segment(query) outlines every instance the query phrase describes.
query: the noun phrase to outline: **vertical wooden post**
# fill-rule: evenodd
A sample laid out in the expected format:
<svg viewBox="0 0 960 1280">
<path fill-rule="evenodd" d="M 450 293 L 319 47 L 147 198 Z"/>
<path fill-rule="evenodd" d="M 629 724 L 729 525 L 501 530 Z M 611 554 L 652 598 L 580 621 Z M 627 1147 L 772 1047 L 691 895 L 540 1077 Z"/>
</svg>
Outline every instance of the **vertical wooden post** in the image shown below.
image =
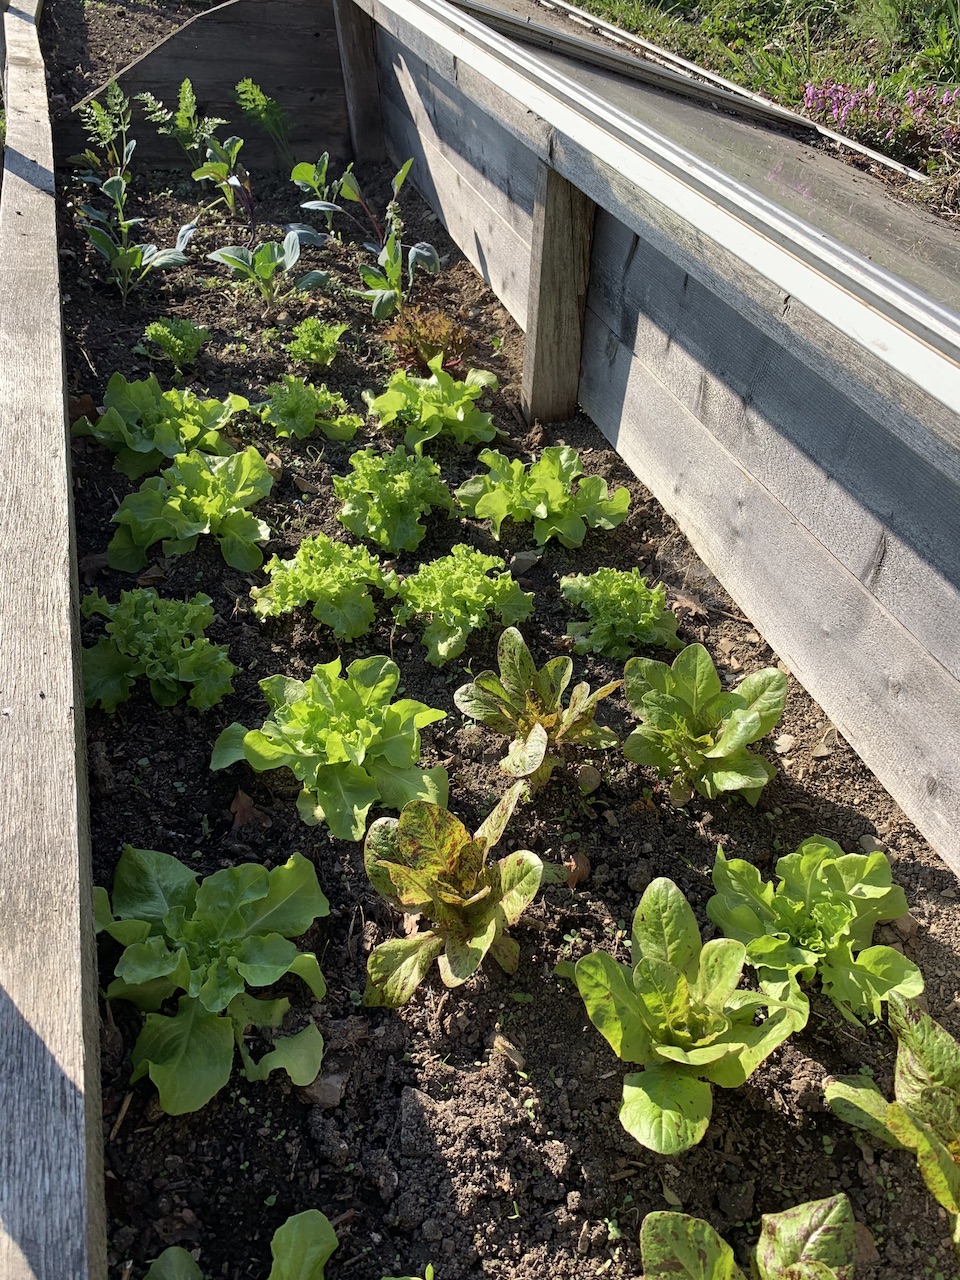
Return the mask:
<svg viewBox="0 0 960 1280">
<path fill-rule="evenodd" d="M 354 159 L 359 162 L 382 163 L 387 159 L 381 113 L 375 40 L 375 25 L 371 17 L 352 0 L 333 0 L 334 13 Z"/>
<path fill-rule="evenodd" d="M 579 381 L 584 311 L 589 274 L 590 254 L 595 207 L 591 200 L 544 161 L 538 162 L 536 202 L 534 212 L 521 402 L 526 421 L 561 421 L 575 412 Z"/>
</svg>

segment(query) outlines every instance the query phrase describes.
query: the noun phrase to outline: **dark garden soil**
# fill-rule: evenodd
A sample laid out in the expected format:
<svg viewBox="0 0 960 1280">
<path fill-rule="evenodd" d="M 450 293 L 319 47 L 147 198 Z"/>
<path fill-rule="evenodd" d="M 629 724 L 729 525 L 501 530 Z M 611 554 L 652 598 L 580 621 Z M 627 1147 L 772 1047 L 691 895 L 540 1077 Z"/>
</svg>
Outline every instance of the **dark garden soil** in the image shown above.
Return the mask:
<svg viewBox="0 0 960 1280">
<path fill-rule="evenodd" d="M 313 860 L 332 909 L 298 945 L 318 953 L 330 992 L 314 1004 L 297 981 L 281 988 L 293 1001 L 286 1031 L 315 1019 L 328 1046 L 320 1080 L 296 1090 L 280 1072 L 265 1084 L 232 1083 L 199 1113 L 171 1119 L 160 1112 L 150 1082 L 127 1085 L 140 1015 L 123 1002 L 103 1006 L 103 1084 L 111 1276 L 140 1280 L 149 1260 L 173 1242 L 195 1250 L 208 1276 L 260 1280 L 269 1272 L 269 1236 L 291 1214 L 315 1206 L 335 1221 L 341 1244 L 328 1269 L 332 1278 L 419 1274 L 431 1259 L 439 1277 L 638 1277 L 637 1225 L 647 1211 L 674 1206 L 708 1219 L 742 1250 L 757 1236 L 759 1214 L 845 1189 L 861 1224 L 858 1280 L 957 1277 L 947 1224 L 908 1155 L 873 1150 L 823 1109 L 823 1076 L 867 1066 L 889 1094 L 895 1049 L 883 1028 L 853 1028 L 815 994 L 808 1028 L 771 1056 L 740 1091 L 715 1090 L 714 1118 L 702 1144 L 678 1158 L 645 1151 L 617 1123 L 623 1068 L 590 1026 L 573 986 L 550 976 L 556 963 L 604 946 L 623 956 L 629 921 L 644 886 L 659 874 L 676 880 L 704 922 L 716 844 L 770 872 L 777 856 L 817 832 L 854 851 L 872 839 L 888 850 L 914 922 L 878 931 L 924 968 L 930 1012 L 960 1034 L 956 882 L 793 678 L 779 739 L 760 746 L 781 769 L 754 811 L 738 798 L 674 808 L 654 775 L 627 763 L 617 750 L 594 755 L 602 785 L 583 798 L 569 769 L 513 818 L 505 842 L 556 862 L 586 855 L 592 871 L 580 885 L 547 887 L 514 931 L 523 955 L 512 979 L 489 962 L 468 985 L 450 993 L 432 976 L 400 1012 L 359 1008 L 369 950 L 400 931 L 400 922 L 368 886 L 359 847 L 299 822 L 293 775 L 255 774 L 244 765 L 209 773 L 210 746 L 229 722 L 259 725 L 267 709 L 257 681 L 278 672 L 304 679 L 318 662 L 389 653 L 400 665 L 405 693 L 449 713 L 424 733 L 426 763 L 447 765 L 452 811 L 476 826 L 503 788 L 502 740 L 460 717 L 451 694 L 472 673 L 495 665 L 496 628 L 473 636 L 462 657 L 439 669 L 426 665 L 417 625 L 395 630 L 386 604 L 366 637 L 342 646 L 306 612 L 258 623 L 248 593 L 264 576 L 231 570 L 204 540 L 194 555 L 153 561 L 138 581 L 174 599 L 205 591 L 217 611 L 210 638 L 230 645 L 235 692 L 211 712 L 158 708 L 140 690 L 113 715 L 87 712 L 95 882 L 109 887 L 122 844 L 174 852 L 202 875 L 245 860 L 276 866 L 297 849 Z M 528 431 L 517 409 L 523 337 L 412 191 L 402 199 L 409 237 L 436 242 L 445 268 L 414 300 L 444 308 L 469 330 L 474 366 L 495 370 L 502 386 L 492 405 L 504 448 L 527 460 L 547 442 L 579 449 L 587 469 L 631 490 L 630 516 L 614 532 L 589 532 L 581 551 L 554 546 L 514 562 L 523 587 L 535 593 L 535 613 L 522 629 L 539 664 L 564 650 L 571 612 L 558 591 L 561 574 L 635 565 L 666 583 L 684 641 L 703 641 L 730 682 L 778 660 L 692 551 L 681 533 L 586 418 Z M 61 237 L 71 394 L 101 400 L 109 375 L 169 377 L 134 349 L 151 318 L 185 315 L 213 331 L 188 385 L 205 394 L 236 392 L 253 400 L 289 366 L 281 341 L 306 313 L 351 323 L 325 381 L 360 411 L 362 390 L 382 387 L 395 364 L 364 304 L 336 292 L 268 314 L 203 255 L 245 234 L 208 214 L 190 248 L 191 265 L 148 284 L 123 310 L 75 227 L 69 203 L 79 191 L 64 177 Z M 356 448 L 397 442 L 368 423 L 352 443 L 278 441 L 250 414 L 237 434 L 282 461 L 282 476 L 256 512 L 275 531 L 266 553 L 290 554 L 304 536 L 321 530 L 346 540 L 330 483 Z M 114 599 L 135 580 L 102 567 L 116 504 L 133 488 L 92 441 L 76 441 L 73 455 L 82 583 Z M 529 527 L 506 525 L 499 545 L 483 523 L 436 517 L 420 549 L 397 558 L 400 574 L 464 541 L 507 559 L 534 549 Z M 182 176 L 137 174 L 133 192 L 153 240 L 165 245 L 196 211 L 196 187 Z M 68 86 L 77 39 L 70 0 L 49 0 L 46 19 L 54 86 Z M 263 239 L 299 215 L 293 186 L 258 184 Z M 353 286 L 358 256 L 348 233 L 303 257 Z M 477 470 L 473 453 L 444 447 L 435 453 L 452 488 Z M 619 663 L 578 658 L 576 674 L 595 686 L 623 674 Z M 137 23 L 181 17 L 186 7 L 107 6 L 102 20 L 137 9 Z M 624 699 L 614 695 L 598 718 L 625 736 L 632 724 Z M 383 206 L 390 174 L 361 172 L 361 182 Z M 230 807 L 241 787 L 256 807 L 251 819 L 238 825 Z M 100 948 L 105 985 L 117 955 L 109 943 Z M 101 7 L 86 5 L 91 43 Z M 97 621 L 84 624 L 86 644 L 101 634 Z M 102 53 L 81 67 L 104 69 Z"/>
</svg>

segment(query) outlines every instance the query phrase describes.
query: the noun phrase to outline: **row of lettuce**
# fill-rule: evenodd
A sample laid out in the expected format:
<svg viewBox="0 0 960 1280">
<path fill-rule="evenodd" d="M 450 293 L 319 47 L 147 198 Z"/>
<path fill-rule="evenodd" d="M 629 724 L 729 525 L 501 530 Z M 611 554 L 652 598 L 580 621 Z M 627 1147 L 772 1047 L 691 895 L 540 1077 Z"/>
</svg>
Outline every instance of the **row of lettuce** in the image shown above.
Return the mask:
<svg viewBox="0 0 960 1280">
<path fill-rule="evenodd" d="M 259 728 L 230 724 L 212 744 L 211 768 L 290 769 L 300 782 L 299 818 L 363 846 L 370 886 L 417 929 L 376 946 L 368 958 L 365 1006 L 394 1008 L 408 1001 L 435 964 L 446 988 L 462 986 L 488 957 L 512 975 L 523 957 L 510 931 L 558 868 L 523 849 L 492 857 L 519 803 L 531 801 L 557 768 L 621 746 L 617 733 L 596 721 L 601 702 L 621 689 L 638 724 L 621 745 L 625 757 L 668 782 L 671 802 L 736 793 L 755 806 L 776 768 L 751 747 L 772 730 L 783 714 L 788 682 L 776 667 L 725 681 L 702 644 L 683 646 L 662 586 L 650 586 L 636 569 L 564 576 L 560 592 L 587 617 L 567 627 L 573 653 L 626 661 L 623 676 L 592 692 L 565 654 L 538 667 L 518 627 L 535 604 L 498 558 L 462 543 L 404 576 L 370 549 L 318 534 L 303 538 L 292 557 L 262 560 L 273 531 L 249 509 L 271 492 L 276 468 L 234 436 L 249 414 L 281 439 L 350 441 L 368 423 L 403 443 L 359 449 L 331 484 L 345 529 L 392 556 L 415 551 L 437 518 L 485 520 L 497 540 L 506 521 L 530 524 L 535 543 L 580 547 L 589 529 L 613 529 L 627 517 L 629 494 L 587 474 L 573 448 L 549 446 L 528 464 L 486 447 L 480 472 L 451 492 L 430 442 L 469 447 L 498 437 L 483 397 L 498 388 L 492 373 L 452 376 L 464 339 L 456 323 L 406 305 L 416 270 L 440 267 L 430 245 L 405 245 L 397 196 L 410 164 L 397 173 L 386 215 L 378 221 L 350 170 L 331 183 L 325 157 L 292 173 L 331 229 L 346 200 L 364 212 L 378 265 L 358 269 L 376 320 L 399 313 L 391 337 L 419 374 L 400 367 L 360 411 L 327 387 L 287 373 L 255 404 L 238 395 L 203 400 L 190 390 L 112 376 L 100 412 L 77 420 L 74 431 L 112 449 L 117 469 L 142 486 L 120 502 L 106 562 L 116 571 L 139 572 L 158 542 L 165 557 L 192 553 L 202 536 L 214 537 L 228 566 L 267 578 L 249 593 L 261 621 L 308 607 L 341 645 L 365 636 L 378 618 L 372 588 L 391 604 L 396 625 L 422 623 L 427 662 L 439 667 L 462 654 L 473 631 L 499 621 L 498 671 L 484 671 L 453 694 L 457 710 L 505 742 L 500 768 L 510 785 L 473 834 L 448 808 L 449 779 L 443 766 L 423 767 L 420 731 L 447 713 L 397 694 L 403 673 L 384 655 L 318 664 L 305 682 L 278 673 L 259 682 L 270 710 Z M 635 910 L 627 961 L 602 950 L 556 967 L 556 977 L 574 982 L 592 1023 L 626 1065 L 620 1123 L 646 1149 L 673 1156 L 701 1141 L 710 1124 L 713 1087 L 738 1088 L 809 1016 L 808 986 L 815 981 L 848 1021 L 877 1021 L 886 1002 L 899 1050 L 893 1103 L 864 1075 L 829 1082 L 828 1105 L 877 1140 L 915 1152 L 925 1181 L 960 1231 L 960 1046 L 910 1001 L 923 991 L 921 971 L 895 947 L 871 945 L 875 926 L 909 910 L 883 851 L 852 855 L 816 835 L 777 863 L 775 880 L 718 849 L 707 913 L 719 935 L 703 943 L 692 908 L 672 880 L 654 879 Z M 199 1110 L 225 1086 L 236 1066 L 252 1082 L 282 1069 L 296 1086 L 313 1082 L 322 1064 L 323 1038 L 310 1020 L 293 1035 L 278 1035 L 291 1001 L 250 994 L 295 974 L 318 1001 L 327 989 L 316 957 L 295 944 L 329 909 L 312 863 L 298 853 L 272 871 L 254 863 L 226 868 L 202 880 L 172 854 L 125 847 L 110 893 L 96 889 L 97 927 L 122 947 L 106 996 L 132 1001 L 146 1016 L 132 1055 L 134 1081 L 147 1075 L 169 1115 Z M 112 603 L 92 591 L 82 611 L 105 617 L 104 635 L 83 654 L 87 703 L 113 712 L 145 678 L 158 705 L 209 710 L 233 690 L 229 650 L 203 635 L 214 618 L 209 596 L 171 601 L 138 587 Z M 81 206 L 82 225 L 125 300 L 153 268 L 183 265 L 190 227 L 175 259 L 131 239 L 129 104 L 115 88 L 89 111 L 84 177 L 113 207 Z M 750 1266 L 759 1277 L 852 1278 L 855 1241 L 852 1207 L 843 1194 L 768 1216 Z M 214 183 L 228 212 L 255 218 L 251 184 L 238 159 L 242 139 L 219 142 L 185 81 L 176 113 L 151 99 L 148 116 L 198 160 L 194 179 Z M 683 1273 L 724 1280 L 742 1278 L 731 1248 L 705 1223 L 678 1213 L 649 1213 L 640 1238 L 647 1280 Z M 211 253 L 269 309 L 331 284 L 330 272 L 295 273 L 302 246 L 324 243 L 317 229 L 294 224 L 283 240 Z M 270 1280 L 319 1280 L 338 1240 L 325 1215 L 308 1209 L 275 1233 Z M 167 316 L 149 324 L 143 340 L 183 378 L 212 335 L 188 321 Z M 311 370 L 329 368 L 349 327 L 308 316 L 294 329 L 287 356 Z M 174 1246 L 153 1263 L 147 1280 L 195 1280 L 203 1275 L 192 1255 Z M 277 105 L 249 85 L 243 92 L 279 148 L 290 146 Z M 245 1039 L 250 1028 L 264 1030 L 273 1047 L 255 1062 Z M 671 664 L 636 654 L 646 645 L 679 651 Z M 399 813 L 367 824 L 374 805 Z"/>
</svg>

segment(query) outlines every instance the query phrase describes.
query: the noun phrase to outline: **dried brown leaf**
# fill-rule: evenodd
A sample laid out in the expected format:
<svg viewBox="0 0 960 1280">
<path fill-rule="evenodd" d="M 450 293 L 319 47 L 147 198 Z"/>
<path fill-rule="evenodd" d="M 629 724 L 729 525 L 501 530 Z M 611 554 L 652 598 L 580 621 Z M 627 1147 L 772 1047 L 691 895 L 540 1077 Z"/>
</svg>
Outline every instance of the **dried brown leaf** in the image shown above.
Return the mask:
<svg viewBox="0 0 960 1280">
<path fill-rule="evenodd" d="M 271 818 L 256 807 L 251 799 L 242 789 L 238 789 L 237 795 L 231 803 L 230 810 L 234 817 L 231 833 L 235 833 L 239 828 L 248 825 L 258 825 L 268 829 L 272 824 Z"/>
<path fill-rule="evenodd" d="M 591 863 L 586 854 L 579 850 L 571 850 L 564 859 L 564 866 L 569 872 L 566 883 L 569 888 L 576 888 L 578 884 L 589 878 L 591 871 Z"/>
</svg>

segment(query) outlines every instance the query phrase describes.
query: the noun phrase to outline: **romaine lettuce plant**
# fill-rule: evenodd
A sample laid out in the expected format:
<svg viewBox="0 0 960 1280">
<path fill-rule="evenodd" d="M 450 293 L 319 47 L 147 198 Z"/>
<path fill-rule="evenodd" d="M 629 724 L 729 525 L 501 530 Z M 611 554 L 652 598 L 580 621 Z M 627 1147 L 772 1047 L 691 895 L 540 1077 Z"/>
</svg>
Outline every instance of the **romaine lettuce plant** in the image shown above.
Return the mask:
<svg viewBox="0 0 960 1280">
<path fill-rule="evenodd" d="M 251 250 L 243 246 L 228 246 L 207 254 L 207 258 L 230 268 L 234 281 L 254 285 L 268 308 L 275 306 L 283 299 L 296 292 L 303 292 L 325 287 L 329 278 L 328 273 L 317 270 L 309 271 L 295 279 L 293 273 L 300 258 L 301 238 L 296 230 L 290 230 L 282 242 L 268 241 Z"/>
<path fill-rule="evenodd" d="M 370 657 L 352 662 L 342 678 L 340 659 L 316 666 L 310 679 L 303 682 L 277 675 L 260 682 L 272 715 L 259 730 L 248 730 L 236 723 L 223 730 L 214 747 L 211 768 L 217 770 L 244 759 L 258 772 L 288 766 L 304 786 L 296 805 L 302 820 L 311 826 L 324 821 L 336 838 L 357 841 L 363 839 L 368 811 L 374 803 L 398 810 L 413 799 L 446 804 L 448 780 L 445 768 L 419 769 L 420 728 L 445 718 L 446 713 L 409 698 L 390 701 L 400 681 L 399 668 L 387 657 Z"/>
<path fill-rule="evenodd" d="M 737 1088 L 802 1023 L 796 1011 L 762 993 L 738 989 L 745 959 L 745 946 L 734 939 L 715 939 L 703 945 L 693 912 L 679 888 L 670 879 L 658 878 L 645 890 L 633 920 L 630 965 L 620 964 L 607 952 L 596 952 L 578 960 L 572 972 L 590 1019 L 622 1061 L 639 1064 L 644 1070 L 625 1076 L 620 1121 L 624 1128 L 645 1147 L 661 1154 L 678 1154 L 701 1141 L 712 1114 L 712 1087 Z M 767 1006 L 769 1016 L 757 1025 L 753 1019 L 761 1006 Z"/>
<path fill-rule="evenodd" d="M 754 807 L 765 785 L 777 773 L 774 765 L 746 748 L 769 732 L 780 718 L 785 704 L 787 685 L 785 673 L 771 667 L 749 675 L 732 691 L 724 693 L 720 678 L 706 649 L 698 643 L 686 647 L 671 665 L 640 657 L 630 658 L 625 667 L 625 690 L 628 703 L 643 723 L 624 741 L 624 754 L 632 762 L 654 768 L 663 778 L 673 778 L 670 795 L 675 804 L 684 804 L 694 790 L 710 800 L 725 792 L 739 792 Z"/>
<path fill-rule="evenodd" d="M 108 546 L 107 557 L 110 568 L 133 572 L 145 567 L 148 547 L 163 539 L 163 554 L 171 557 L 194 551 L 198 536 L 209 533 L 217 539 L 226 564 L 245 571 L 261 567 L 263 556 L 258 544 L 270 538 L 269 527 L 245 509 L 269 493 L 273 482 L 267 466 L 255 446 L 228 457 L 211 457 L 196 450 L 176 456 L 172 466 L 143 482 L 139 491 L 124 498 L 112 520 L 120 527 Z"/>
<path fill-rule="evenodd" d="M 871 1139 L 914 1153 L 927 1188 L 945 1210 L 950 1221 L 953 1242 L 960 1256 L 960 1043 L 928 1015 L 892 994 L 889 1000 L 889 1021 L 898 1043 L 894 1082 L 894 1101 L 889 1104 L 873 1081 L 862 1076 L 845 1076 L 827 1080 L 825 1092 L 828 1106 L 840 1119 L 866 1131 Z"/>
<path fill-rule="evenodd" d="M 107 618 L 106 633 L 95 645 L 82 651 L 85 703 L 88 707 L 99 704 L 106 712 L 113 712 L 119 704 L 128 700 L 137 678 L 146 677 L 153 699 L 161 706 L 172 706 L 189 693 L 188 705 L 202 711 L 219 703 L 232 689 L 232 678 L 236 669 L 229 660 L 227 646 L 214 644 L 202 634 L 214 617 L 209 596 L 198 594 L 188 601 L 162 600 L 153 589 L 122 590 L 118 604 L 111 604 L 96 590 L 82 600 L 81 610 L 85 618 L 97 613 Z"/>
<path fill-rule="evenodd" d="M 502 772 L 515 778 L 526 778 L 531 794 L 547 783 L 555 767 L 563 762 L 565 748 L 608 749 L 619 744 L 616 733 L 593 722 L 599 702 L 620 687 L 621 681 L 610 682 L 591 694 L 588 683 L 580 683 L 573 689 L 567 707 L 562 706 L 562 696 L 572 677 L 573 663 L 569 657 L 555 657 L 538 672 L 519 630 L 511 626 L 503 631 L 498 642 L 499 675 L 491 671 L 482 672 L 474 681 L 458 688 L 453 699 L 460 712 L 514 739 L 500 765 Z"/>
<path fill-rule="evenodd" d="M 822 1200 L 804 1203 L 778 1213 L 762 1215 L 760 1240 L 752 1250 L 750 1275 L 757 1280 L 853 1280 L 857 1248 L 854 1213 L 847 1197 L 841 1193 Z M 747 1280 L 747 1274 L 737 1265 L 733 1250 L 706 1221 L 679 1213 L 655 1210 L 643 1219 L 640 1235 L 642 1263 L 646 1280 Z"/>
<path fill-rule="evenodd" d="M 338 514 L 339 521 L 356 536 L 369 539 L 391 552 L 416 549 L 428 530 L 419 518 L 437 508 L 452 514 L 453 502 L 448 489 L 440 477 L 440 469 L 430 458 L 407 453 L 402 445 L 391 452 L 383 453 L 370 448 L 358 451 L 350 457 L 351 472 L 343 477 L 333 476 L 333 488 L 343 504 Z"/>
<path fill-rule="evenodd" d="M 327 1216 L 314 1208 L 289 1217 L 275 1232 L 271 1241 L 272 1268 L 265 1280 L 324 1280 L 326 1264 L 339 1244 L 335 1231 Z M 151 1265 L 143 1280 L 207 1280 L 190 1252 L 180 1246 L 169 1246 Z"/>
<path fill-rule="evenodd" d="M 165 461 L 192 450 L 222 456 L 234 454 L 234 447 L 221 433 L 237 413 L 249 407 L 247 399 L 230 393 L 224 400 L 202 400 L 189 390 L 163 390 L 154 375 L 139 381 L 128 381 L 121 373 L 114 373 L 108 382 L 104 397 L 104 413 L 94 419 L 82 417 L 75 422 L 72 429 L 74 436 L 90 436 L 116 453 L 115 469 L 135 480 L 161 466 Z"/>
<path fill-rule="evenodd" d="M 313 602 L 313 617 L 331 628 L 338 639 L 350 641 L 365 633 L 372 624 L 375 616 L 369 588 L 376 587 L 388 598 L 396 594 L 398 582 L 395 572 L 383 569 L 378 559 L 362 547 L 352 547 L 319 533 L 303 540 L 292 558 L 282 560 L 275 555 L 266 565 L 265 572 L 271 576 L 266 586 L 251 589 L 255 614 L 261 618 L 276 616 Z"/>
<path fill-rule="evenodd" d="M 132 1083 L 147 1074 L 158 1089 L 161 1107 L 170 1115 L 201 1109 L 229 1080 L 236 1048 L 247 1080 L 265 1080 L 273 1069 L 284 1068 L 295 1084 L 304 1085 L 315 1079 L 321 1063 L 324 1042 L 313 1023 L 294 1035 L 277 1041 L 273 1050 L 254 1063 L 243 1037 L 248 1026 L 278 1028 L 289 1007 L 289 999 L 261 1000 L 248 995 L 246 987 L 269 987 L 290 972 L 300 977 L 319 1001 L 327 990 L 315 955 L 299 951 L 290 938 L 298 937 L 330 910 L 311 863 L 297 853 L 272 871 L 251 863 L 220 870 L 197 884 L 197 875 L 171 854 L 125 846 L 115 874 L 112 904 L 104 888 L 95 889 L 96 925 L 124 946 L 106 996 L 130 1000 L 148 1014 L 132 1053 Z M 178 1010 L 173 1016 L 156 1011 L 179 991 Z"/>
<path fill-rule="evenodd" d="M 533 595 L 522 591 L 509 573 L 503 572 L 504 562 L 499 557 L 489 556 L 465 544 L 456 544 L 448 555 L 422 565 L 416 573 L 402 581 L 399 588 L 400 604 L 394 604 L 394 615 L 401 626 L 417 615 L 429 619 L 423 637 L 429 664 L 439 666 L 462 653 L 471 632 L 485 625 L 495 616 L 507 626 L 527 619 L 532 610 Z M 502 570 L 490 577 L 492 570 Z"/>
<path fill-rule="evenodd" d="M 395 425 L 405 429 L 404 445 L 420 454 L 426 441 L 441 435 L 451 436 L 459 446 L 493 439 L 496 433 L 491 414 L 477 407 L 477 402 L 488 389 L 495 392 L 499 387 L 496 375 L 472 369 L 464 381 L 457 381 L 442 368 L 442 354 L 429 361 L 431 376 L 427 379 L 412 376 L 400 369 L 391 376 L 386 390 L 377 397 L 368 392 L 363 395 L 369 409 L 385 429 Z"/>
<path fill-rule="evenodd" d="M 630 501 L 628 489 L 621 487 L 610 497 L 605 479 L 598 476 L 584 476 L 580 455 L 569 446 L 554 446 L 544 449 L 539 460 L 527 466 L 492 449 L 481 450 L 479 460 L 489 468 L 486 476 L 477 475 L 466 481 L 456 492 L 456 499 L 466 511 L 478 519 L 490 519 L 494 538 L 499 539 L 502 522 L 507 519 L 519 522 L 533 522 L 535 541 L 542 546 L 554 536 L 567 548 L 582 546 L 587 527 L 613 529 L 625 519 Z"/>
<path fill-rule="evenodd" d="M 587 614 L 589 621 L 569 623 L 566 634 L 574 639 L 574 653 L 601 653 L 608 657 L 622 660 L 629 659 L 640 646 L 660 646 L 672 649 L 683 649 L 683 642 L 677 637 L 677 618 L 666 606 L 666 591 L 662 584 L 650 587 L 637 568 L 626 571 L 603 567 L 588 575 L 568 575 L 561 578 L 560 589 L 565 598 Z"/>
<path fill-rule="evenodd" d="M 507 933 L 536 895 L 543 875 L 543 864 L 535 854 L 520 850 L 493 862 L 487 857 L 502 835 L 524 784 L 514 783 L 473 836 L 453 814 L 437 804 L 415 802 L 404 806 L 399 819 L 380 819 L 371 826 L 364 847 L 364 863 L 373 888 L 395 909 L 408 915 L 425 917 L 429 927 L 402 939 L 389 940 L 375 948 L 369 955 L 364 1005 L 395 1008 L 408 1001 L 436 959 L 444 985 L 458 987 L 476 972 L 488 952 L 506 973 L 516 973 L 520 947 Z"/>
<path fill-rule="evenodd" d="M 268 399 L 258 407 L 262 421 L 273 427 L 278 437 L 305 439 L 319 430 L 331 440 L 351 440 L 364 421 L 359 415 L 351 413 L 347 402 L 339 393 L 330 392 L 325 385 L 316 386 L 295 375 L 281 375 L 280 381 L 267 387 L 265 393 Z"/>
<path fill-rule="evenodd" d="M 719 847 L 712 875 L 716 893 L 707 902 L 707 914 L 726 936 L 738 939 L 747 947 L 747 962 L 757 968 L 761 987 L 796 1005 L 806 1018 L 808 1002 L 799 985 L 820 978 L 822 989 L 848 1021 L 857 1022 L 859 1016 L 879 1018 L 881 1002 L 892 992 L 912 998 L 923 990 L 923 978 L 917 966 L 891 946 L 870 946 L 875 925 L 907 913 L 908 907 L 902 888 L 894 885 L 888 859 L 880 849 L 868 854 L 845 854 L 838 844 L 823 837 L 811 837 L 776 863 L 777 884 L 762 880 L 756 866 L 738 859 L 727 860 Z"/>
<path fill-rule="evenodd" d="M 198 326 L 187 318 L 163 317 L 148 324 L 144 331 L 144 340 L 155 344 L 160 350 L 162 356 L 171 362 L 180 375 L 195 362 L 201 348 L 211 337 L 210 330 Z"/>
<path fill-rule="evenodd" d="M 337 353 L 339 342 L 344 333 L 349 332 L 349 325 L 345 323 L 323 323 L 316 317 L 310 316 L 294 326 L 292 340 L 285 344 L 285 349 L 291 359 L 319 367 L 328 367 L 333 361 Z"/>
</svg>

